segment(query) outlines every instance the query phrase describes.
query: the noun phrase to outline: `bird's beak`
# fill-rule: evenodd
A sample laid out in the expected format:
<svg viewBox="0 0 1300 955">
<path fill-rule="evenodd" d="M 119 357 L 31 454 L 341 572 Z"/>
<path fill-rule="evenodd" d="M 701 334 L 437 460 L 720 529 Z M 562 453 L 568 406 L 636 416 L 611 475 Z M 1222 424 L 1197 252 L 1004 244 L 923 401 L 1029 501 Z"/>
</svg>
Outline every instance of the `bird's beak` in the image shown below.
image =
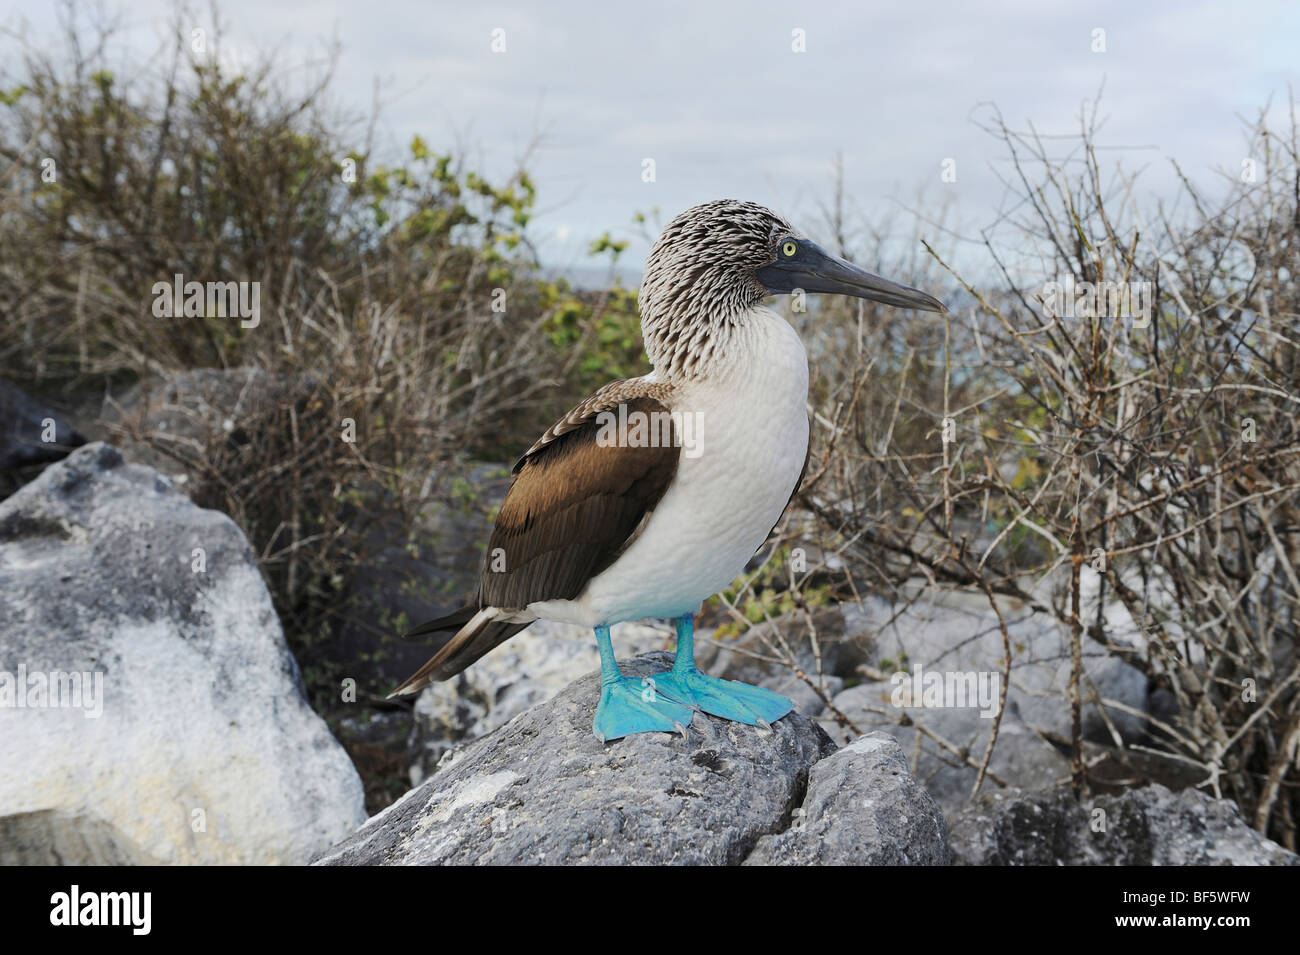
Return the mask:
<svg viewBox="0 0 1300 955">
<path fill-rule="evenodd" d="M 770 293 L 779 294 L 801 289 L 806 292 L 840 294 L 867 299 L 894 306 L 937 312 L 947 312 L 943 303 L 929 294 L 875 275 L 829 253 L 807 240 L 799 240 L 796 254 L 756 270 L 755 275 Z"/>
</svg>

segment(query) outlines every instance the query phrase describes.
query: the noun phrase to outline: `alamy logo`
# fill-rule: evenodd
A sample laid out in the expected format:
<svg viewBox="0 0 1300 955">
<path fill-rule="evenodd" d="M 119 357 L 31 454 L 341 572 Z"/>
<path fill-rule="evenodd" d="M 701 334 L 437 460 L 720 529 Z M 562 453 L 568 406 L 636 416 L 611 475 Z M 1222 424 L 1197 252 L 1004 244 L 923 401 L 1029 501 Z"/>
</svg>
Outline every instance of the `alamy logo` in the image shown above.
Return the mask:
<svg viewBox="0 0 1300 955">
<path fill-rule="evenodd" d="M 1049 318 L 1133 318 L 1133 328 L 1142 329 L 1149 327 L 1154 293 L 1152 282 L 1143 281 L 1123 282 L 1104 281 L 1094 282 L 1076 282 L 1074 276 L 1066 275 L 1055 281 L 1047 282 L 1042 289 L 1041 295 L 1045 316 Z"/>
<path fill-rule="evenodd" d="M 891 702 L 895 707 L 950 708 L 968 708 L 979 707 L 981 719 L 995 716 L 1001 689 L 1001 674 L 995 671 L 946 671 L 924 670 L 920 664 L 915 664 L 910 675 L 903 671 L 896 672 L 891 678 L 894 688 L 891 695 Z"/>
<path fill-rule="evenodd" d="M 238 317 L 243 328 L 256 328 L 260 323 L 260 282 L 211 282 L 185 281 L 182 274 L 176 273 L 172 283 L 158 281 L 152 287 L 153 300 L 152 315 L 161 318 L 186 317 Z"/>
<path fill-rule="evenodd" d="M 60 670 L 48 671 L 28 671 L 25 664 L 20 664 L 16 673 L 0 670 L 0 708 L 29 708 L 33 709 L 54 708 L 82 709 L 86 719 L 99 718 L 103 711 L 104 671 L 65 672 Z"/>
<path fill-rule="evenodd" d="M 56 892 L 51 897 L 50 924 L 56 926 L 130 926 L 134 935 L 148 935 L 151 930 L 151 892 L 82 892 L 77 884 L 73 884 L 68 892 Z"/>
<path fill-rule="evenodd" d="M 625 403 L 620 403 L 616 412 L 612 410 L 601 411 L 595 416 L 599 428 L 596 439 L 599 447 L 661 447 L 680 446 L 687 458 L 698 458 L 702 452 L 702 416 L 700 412 L 657 411 L 645 412 L 639 410 L 629 411 Z"/>
</svg>

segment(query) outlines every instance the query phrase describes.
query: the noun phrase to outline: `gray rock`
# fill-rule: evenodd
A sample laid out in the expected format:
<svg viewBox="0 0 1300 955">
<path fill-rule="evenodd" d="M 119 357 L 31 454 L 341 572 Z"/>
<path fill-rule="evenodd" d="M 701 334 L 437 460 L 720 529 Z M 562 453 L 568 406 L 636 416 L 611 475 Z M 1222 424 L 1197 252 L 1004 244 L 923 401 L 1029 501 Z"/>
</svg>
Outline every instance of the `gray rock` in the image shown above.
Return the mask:
<svg viewBox="0 0 1300 955">
<path fill-rule="evenodd" d="M 869 665 L 891 673 L 900 668 L 909 673 L 918 664 L 927 670 L 1001 672 L 1005 652 L 996 616 L 982 594 L 948 591 L 900 610 L 876 597 L 844 608 L 846 633 L 875 632 Z M 1028 727 L 1068 739 L 1072 728 L 1067 692 L 1070 667 L 1069 643 L 1059 623 L 1005 598 L 1000 604 L 1012 645 L 1011 681 L 1008 690 L 1008 706 Z M 1102 698 L 1113 699 L 1142 713 L 1147 707 L 1148 682 L 1142 673 L 1085 639 L 1083 656 L 1085 697 L 1094 685 Z M 1105 714 L 1126 742 L 1140 740 L 1146 731 L 1144 719 L 1111 706 Z M 1085 702 L 1083 709 L 1084 736 L 1097 742 L 1113 743 L 1109 728 L 1096 705 Z"/>
<path fill-rule="evenodd" d="M 100 416 L 130 460 L 152 467 L 184 485 L 203 473 L 200 464 L 209 449 L 229 441 L 248 440 L 240 431 L 248 415 L 292 398 L 283 382 L 264 369 L 253 367 L 221 369 L 194 369 L 134 384 L 116 396 L 106 400 Z"/>
<path fill-rule="evenodd" d="M 0 471 L 45 464 L 63 457 L 72 449 L 86 443 L 84 439 L 64 417 L 29 396 L 11 383 L 0 378 Z"/>
<path fill-rule="evenodd" d="M 1076 802 L 1067 786 L 1043 793 L 1000 792 L 986 794 L 950 820 L 950 844 L 955 865 L 1165 865 L 1188 866 L 1246 865 L 1300 865 L 1300 858 L 1248 826 L 1233 803 L 1190 789 L 1175 793 L 1156 783 L 1115 796 L 1100 796 L 1083 803 Z"/>
<path fill-rule="evenodd" d="M 842 622 L 838 608 L 825 608 L 815 616 L 820 650 L 820 669 L 808 637 L 807 622 L 802 612 L 792 612 L 753 627 L 737 638 L 717 641 L 712 628 L 701 628 L 697 633 L 697 661 L 702 669 L 712 675 L 765 687 L 791 698 L 797 712 L 810 716 L 819 716 L 825 709 L 824 699 L 833 698 L 843 687 L 845 674 L 854 674 L 841 638 Z M 801 678 L 788 664 L 770 660 L 777 653 L 765 637 L 771 640 L 773 628 L 783 637 L 805 677 Z"/>
<path fill-rule="evenodd" d="M 871 733 L 813 765 L 805 798 L 789 830 L 762 837 L 745 864 L 808 865 L 946 865 L 950 863 L 945 820 L 934 800 L 909 772 L 899 742 L 885 733 Z"/>
<path fill-rule="evenodd" d="M 0 812 L 10 832 L 24 832 L 22 862 L 46 861 L 53 852 L 70 864 L 132 857 L 162 863 L 298 863 L 335 842 L 364 820 L 362 785 L 346 754 L 302 697 L 300 677 L 246 539 L 228 516 L 195 506 L 162 476 L 143 466 L 126 464 L 114 447 L 93 443 L 75 452 L 0 505 L 0 705 Z M 20 708 L 14 691 L 32 688 L 35 674 L 78 674 L 87 689 L 101 689 L 55 705 L 29 692 Z"/>
<path fill-rule="evenodd" d="M 915 726 L 898 725 L 900 710 L 892 705 L 893 684 L 875 681 L 850 688 L 834 698 L 833 706 L 863 732 L 881 731 L 898 740 L 913 772 L 946 813 L 960 810 L 969 800 L 978 770 L 918 732 Z M 1037 789 L 1051 786 L 1070 776 L 1069 758 L 1024 723 L 1012 708 L 1003 717 L 989 770 L 995 777 L 1010 786 Z M 981 717 L 972 709 L 907 707 L 907 717 L 967 753 L 977 764 L 983 757 L 995 721 Z M 828 716 L 820 720 L 832 739 L 843 739 L 849 733 Z M 992 789 L 995 785 L 987 776 L 983 787 Z"/>
<path fill-rule="evenodd" d="M 841 677 L 823 674 L 820 680 L 821 695 L 816 687 L 819 679 L 805 670 L 806 675 L 813 685 L 785 667 L 774 667 L 756 679 L 742 680 L 781 693 L 791 700 L 796 711 L 806 716 L 817 717 L 825 711 L 826 705 L 822 696 L 832 700 L 842 689 L 844 681 Z M 726 668 L 721 671 L 705 667 L 706 671 L 714 675 L 721 675 L 729 679 L 739 679 L 733 676 L 726 676 Z"/>
<path fill-rule="evenodd" d="M 318 864 L 568 864 L 619 863 L 738 864 L 763 835 L 785 829 L 803 794 L 811 765 L 835 749 L 815 722 L 794 713 L 765 730 L 697 714 L 685 739 L 676 734 L 640 734 L 602 745 L 592 734 L 591 724 L 598 695 L 598 675 L 592 671 L 544 704 L 527 710 L 493 733 L 450 755 L 437 773 L 318 860 Z M 644 676 L 671 665 L 672 655 L 658 651 L 622 664 L 628 676 Z"/>
<path fill-rule="evenodd" d="M 549 699 L 589 672 L 598 659 L 594 635 L 590 629 L 548 621 L 539 621 L 494 650 L 449 682 L 431 684 L 416 700 L 411 741 L 411 780 L 415 786 L 432 774 L 447 752 L 490 733 L 531 707 Z M 613 630 L 613 641 L 619 656 L 630 656 L 671 645 L 672 632 L 636 624 L 619 624 Z"/>
<path fill-rule="evenodd" d="M 414 786 L 429 776 L 447 751 L 492 732 L 528 708 L 545 701 L 590 671 L 596 658 L 594 636 L 588 628 L 547 621 L 538 621 L 449 682 L 431 685 L 416 700 L 411 741 L 411 776 Z M 751 641 L 728 642 L 721 646 L 712 642 L 712 629 L 697 630 L 697 663 L 708 674 L 765 687 L 790 697 L 799 713 L 815 717 L 825 706 L 814 690 L 785 666 L 756 662 L 741 651 Z M 629 623 L 616 625 L 612 633 L 617 654 L 629 656 L 674 646 L 676 637 L 667 621 L 657 626 Z M 842 678 L 826 675 L 824 682 L 826 695 L 833 697 L 842 688 Z"/>
<path fill-rule="evenodd" d="M 1012 667 L 1006 707 L 989 770 L 1010 786 L 1035 790 L 1051 787 L 1069 777 L 1069 758 L 1055 745 L 1070 739 L 1071 724 L 1068 700 L 1069 648 L 1059 625 L 1008 600 L 1000 604 L 1012 643 Z M 862 647 L 871 637 L 863 671 L 871 675 L 901 672 L 909 677 L 919 664 L 922 673 L 1002 675 L 1004 647 L 997 619 L 982 595 L 947 592 L 900 610 L 875 597 L 844 608 L 844 645 Z M 895 683 L 871 679 L 838 694 L 831 705 L 850 719 L 853 728 L 840 727 L 829 711 L 821 716 L 822 725 L 838 743 L 860 732 L 882 730 L 898 738 L 916 775 L 949 814 L 967 804 L 978 770 L 911 726 L 898 725 L 902 715 L 980 761 L 994 725 L 982 705 L 919 707 L 911 700 L 910 679 L 903 684 L 902 708 L 894 703 Z M 1094 685 L 1102 698 L 1113 699 L 1140 713 L 1147 711 L 1148 683 L 1143 673 L 1085 643 L 1085 696 Z M 1084 704 L 1084 739 L 1113 743 L 1107 719 L 1126 743 L 1142 739 L 1146 728 L 1142 717 L 1108 706 L 1104 718 L 1097 704 Z M 992 711 L 996 709 L 996 692 L 991 692 Z"/>
<path fill-rule="evenodd" d="M 55 810 L 45 810 L 0 817 L 0 866 L 29 865 L 59 865 L 72 863 L 86 865 L 157 865 L 158 860 L 148 855 L 139 844 L 125 837 L 110 824 L 96 818 Z"/>
</svg>

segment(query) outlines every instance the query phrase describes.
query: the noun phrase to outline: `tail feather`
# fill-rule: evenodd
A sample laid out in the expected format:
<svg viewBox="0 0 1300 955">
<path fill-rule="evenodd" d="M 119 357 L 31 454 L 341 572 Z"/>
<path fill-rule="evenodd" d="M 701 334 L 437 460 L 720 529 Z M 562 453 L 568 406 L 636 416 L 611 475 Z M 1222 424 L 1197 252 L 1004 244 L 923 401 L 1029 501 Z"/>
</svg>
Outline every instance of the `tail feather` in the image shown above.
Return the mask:
<svg viewBox="0 0 1300 955">
<path fill-rule="evenodd" d="M 418 692 L 433 682 L 446 680 L 460 673 L 484 655 L 530 625 L 533 621 L 518 623 L 498 620 L 498 609 L 469 606 L 440 619 L 421 625 L 404 636 L 420 635 L 459 628 L 453 637 L 428 661 L 390 694 L 389 698 Z"/>
<path fill-rule="evenodd" d="M 446 616 L 429 621 L 403 634 L 403 639 L 433 633 L 448 631 L 457 631 L 472 619 L 479 611 L 479 607 L 474 604 L 469 604 Z"/>
</svg>

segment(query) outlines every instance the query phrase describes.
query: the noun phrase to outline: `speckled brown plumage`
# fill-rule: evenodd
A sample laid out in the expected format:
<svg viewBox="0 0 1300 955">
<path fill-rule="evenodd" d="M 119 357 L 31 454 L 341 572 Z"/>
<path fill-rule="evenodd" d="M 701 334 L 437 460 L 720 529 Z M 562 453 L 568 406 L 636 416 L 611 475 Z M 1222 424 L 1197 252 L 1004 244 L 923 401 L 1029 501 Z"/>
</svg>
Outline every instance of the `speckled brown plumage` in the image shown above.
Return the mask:
<svg viewBox="0 0 1300 955">
<path fill-rule="evenodd" d="M 633 379 L 611 382 L 555 423 L 513 466 L 514 478 L 496 520 L 488 546 L 477 603 L 411 631 L 408 636 L 454 631 L 455 635 L 429 661 L 394 691 L 394 695 L 416 691 L 431 682 L 451 678 L 530 624 L 505 621 L 485 622 L 475 627 L 465 627 L 483 607 L 520 611 L 534 601 L 575 598 L 592 578 L 610 565 L 635 539 L 676 474 L 680 452 L 674 431 L 670 443 L 652 447 L 632 447 L 623 431 L 612 445 L 598 444 L 601 412 L 618 413 L 621 404 L 627 413 L 668 414 L 672 386 Z"/>
<path fill-rule="evenodd" d="M 515 465 L 515 477 L 500 511 L 489 544 L 480 593 L 480 605 L 520 611 L 534 601 L 575 598 L 590 579 L 608 566 L 625 549 L 675 476 L 681 449 L 674 442 L 668 446 L 631 447 L 623 432 L 615 444 L 598 444 L 598 415 L 605 410 L 616 414 L 621 404 L 629 414 L 668 414 L 669 406 L 649 393 L 664 391 L 637 381 L 622 381 L 606 387 L 565 416 Z M 505 567 L 495 571 L 494 558 Z"/>
<path fill-rule="evenodd" d="M 746 311 L 761 303 L 769 294 L 753 275 L 755 270 L 776 260 L 780 239 L 800 235 L 790 224 L 770 210 L 754 203 L 728 199 L 706 203 L 684 211 L 666 226 L 649 255 L 640 295 L 643 334 L 647 353 L 655 367 L 667 376 L 705 374 L 712 356 L 725 348 L 730 330 L 742 321 Z"/>
</svg>

